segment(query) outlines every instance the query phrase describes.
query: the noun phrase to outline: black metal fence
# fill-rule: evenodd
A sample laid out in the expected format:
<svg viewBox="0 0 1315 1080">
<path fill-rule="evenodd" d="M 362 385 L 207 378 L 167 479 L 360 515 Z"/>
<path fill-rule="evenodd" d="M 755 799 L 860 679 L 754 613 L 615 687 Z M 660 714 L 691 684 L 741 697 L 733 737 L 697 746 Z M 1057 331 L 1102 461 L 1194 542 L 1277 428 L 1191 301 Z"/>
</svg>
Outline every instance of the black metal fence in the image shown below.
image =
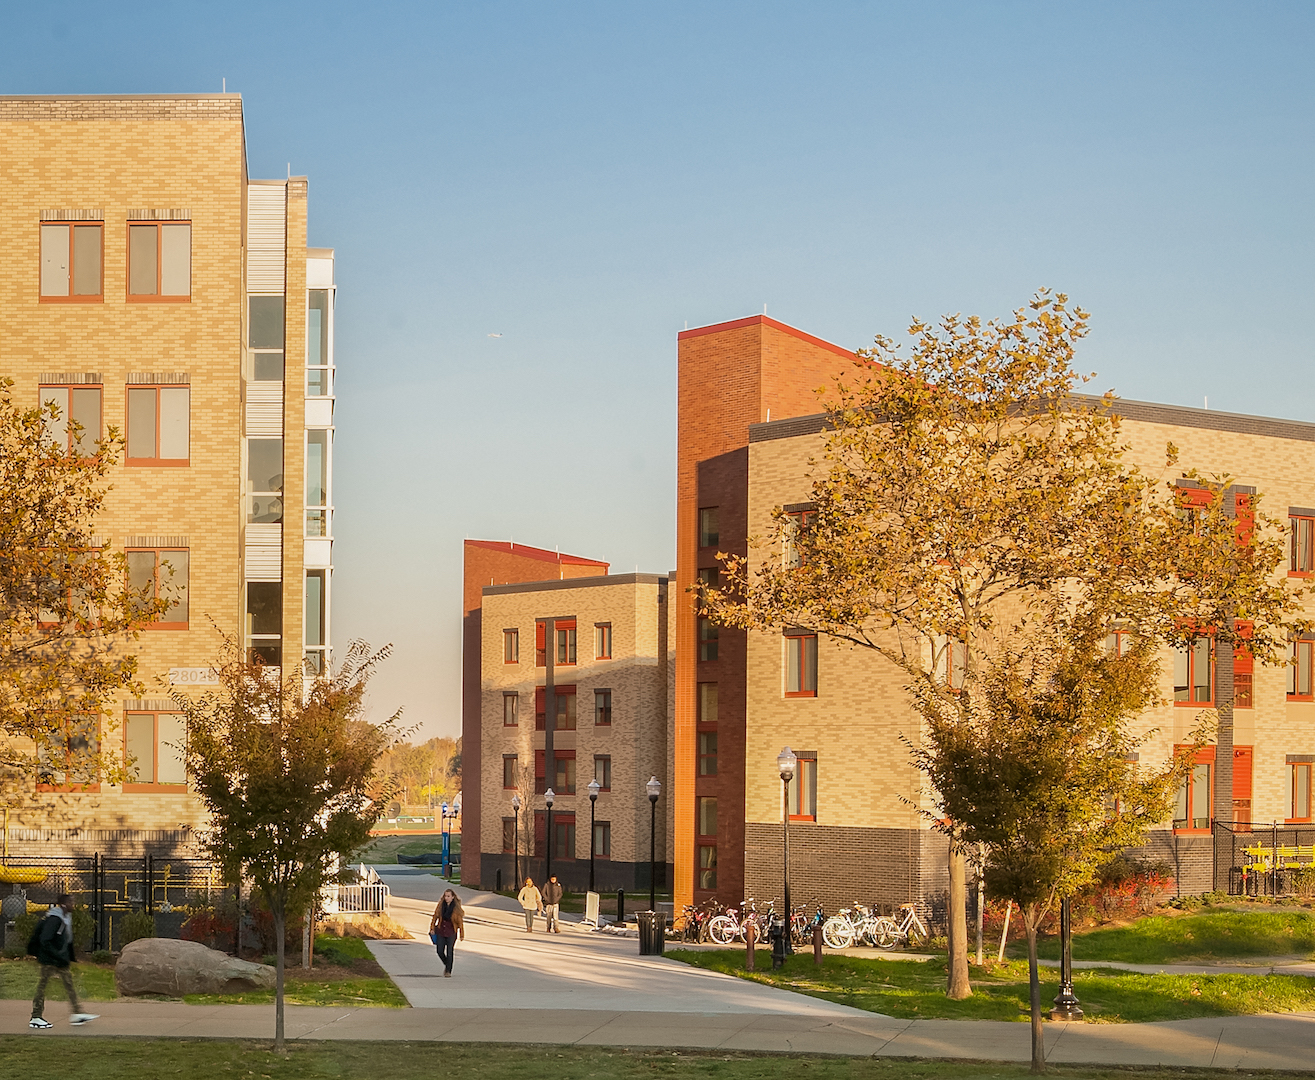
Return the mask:
<svg viewBox="0 0 1315 1080">
<path fill-rule="evenodd" d="M 1315 865 L 1315 824 L 1239 823 L 1227 824 L 1215 821 L 1212 832 L 1214 851 L 1214 888 L 1229 895 L 1278 896 L 1297 891 L 1297 878 L 1304 876 L 1302 868 Z"/>
<path fill-rule="evenodd" d="M 205 860 L 165 857 L 114 857 L 97 854 L 89 856 L 51 857 L 27 857 L 10 862 L 3 877 L 38 880 L 21 880 L 12 887 L 23 890 L 30 904 L 52 905 L 61 893 L 68 893 L 76 906 L 84 908 L 92 914 L 95 926 L 92 949 L 113 948 L 116 925 L 130 912 L 155 916 L 173 909 L 212 903 L 225 887 L 217 867 Z"/>
</svg>

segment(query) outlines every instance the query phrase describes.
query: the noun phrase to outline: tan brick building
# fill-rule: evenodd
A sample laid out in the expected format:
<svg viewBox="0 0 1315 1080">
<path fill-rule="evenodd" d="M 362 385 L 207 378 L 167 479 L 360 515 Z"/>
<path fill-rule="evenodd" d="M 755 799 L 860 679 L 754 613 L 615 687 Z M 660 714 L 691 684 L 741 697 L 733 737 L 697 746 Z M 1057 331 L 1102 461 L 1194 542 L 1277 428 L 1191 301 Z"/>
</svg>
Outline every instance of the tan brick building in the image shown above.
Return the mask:
<svg viewBox="0 0 1315 1080">
<path fill-rule="evenodd" d="M 181 597 L 161 623 L 145 631 L 135 646 L 148 697 L 123 701 L 98 732 L 107 751 L 131 755 L 135 783 L 39 793 L 39 810 L 10 817 L 10 850 L 53 841 L 68 851 L 180 844 L 202 817 L 171 744 L 180 729 L 168 693 L 211 684 L 222 632 L 271 665 L 320 667 L 329 661 L 329 602 L 332 572 L 332 502 L 334 257 L 331 249 L 307 249 L 307 179 L 248 180 L 241 96 L 219 95 L 0 98 L 0 304 L 6 312 L 0 371 L 15 380 L 14 395 L 22 405 L 54 401 L 96 439 L 113 427 L 126 436 L 126 457 L 114 470 L 105 512 L 95 525 L 110 547 L 128 551 L 130 578 L 141 585 L 171 572 Z"/>
<path fill-rule="evenodd" d="M 670 578 L 638 573 L 488 586 L 482 589 L 481 770 L 480 879 L 484 888 L 509 887 L 516 867 L 541 881 L 546 868 L 549 834 L 545 793 L 553 790 L 552 870 L 568 887 L 582 889 L 588 886 L 591 826 L 590 780 L 600 782 L 593 823 L 595 883 L 600 891 L 649 889 L 651 836 L 656 844 L 659 888 L 667 882 L 671 855 L 671 718 L 668 706 L 671 671 Z M 654 830 L 645 785 L 654 775 L 663 784 Z M 511 799 L 522 800 L 518 823 Z M 466 772 L 467 792 L 475 777 Z"/>
<path fill-rule="evenodd" d="M 782 796 L 775 757 L 788 744 L 801 758 L 791 806 L 791 893 L 798 903 L 817 896 L 831 909 L 851 902 L 933 900 L 947 885 L 945 844 L 917 814 L 929 804 L 901 738 L 918 739 L 919 721 L 908 705 L 903 673 L 872 653 L 795 630 L 780 634 L 748 634 L 708 628 L 677 640 L 676 670 L 696 671 L 694 735 L 715 734 L 713 770 L 680 757 L 681 683 L 676 686 L 676 787 L 697 827 L 682 835 L 677 803 L 676 881 L 691 880 L 695 898 L 715 892 L 725 902 L 782 895 Z M 1162 692 L 1169 704 L 1139 721 L 1157 735 L 1140 750 L 1143 760 L 1164 760 L 1186 739 L 1200 710 L 1234 699 L 1233 721 L 1199 757 L 1194 781 L 1183 790 L 1175 818 L 1153 834 L 1146 853 L 1174 865 L 1182 893 L 1240 887 L 1241 848 L 1278 827 L 1282 843 L 1315 843 L 1311 782 L 1315 756 L 1315 642 L 1296 642 L 1291 670 L 1252 667 L 1225 650 L 1164 655 Z M 1162 466 L 1166 442 L 1180 447 L 1181 461 L 1207 474 L 1235 477 L 1230 500 L 1261 493 L 1265 512 L 1291 523 L 1291 574 L 1304 578 L 1315 569 L 1315 424 L 1125 401 L 1116 404 L 1134 460 L 1152 474 Z M 723 434 L 727 444 L 743 438 L 742 460 L 723 452 L 690 462 L 694 507 L 704 520 L 694 565 L 713 567 L 716 550 L 748 552 L 751 568 L 782 553 L 747 545 L 747 537 L 769 535 L 773 509 L 806 509 L 812 472 L 823 448 L 825 418 L 812 408 L 803 416 L 781 411 Z M 699 332 L 705 350 L 694 373 L 715 373 L 722 358 L 733 375 L 743 348 L 723 326 Z M 681 335 L 682 380 L 695 364 Z M 705 406 L 682 395 L 681 409 L 697 412 Z M 678 627 L 688 598 L 674 597 Z M 715 849 L 714 873 L 708 874 L 707 848 Z M 754 403 L 752 386 L 734 391 Z"/>
</svg>

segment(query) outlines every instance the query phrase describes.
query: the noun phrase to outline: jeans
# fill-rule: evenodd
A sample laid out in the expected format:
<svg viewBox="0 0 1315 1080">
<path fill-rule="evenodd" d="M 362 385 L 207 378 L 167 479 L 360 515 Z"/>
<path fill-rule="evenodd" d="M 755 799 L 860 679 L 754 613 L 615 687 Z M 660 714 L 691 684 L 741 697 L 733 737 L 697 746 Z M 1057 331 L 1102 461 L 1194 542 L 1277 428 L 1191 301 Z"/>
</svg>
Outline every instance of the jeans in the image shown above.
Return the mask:
<svg viewBox="0 0 1315 1080">
<path fill-rule="evenodd" d="M 447 973 L 452 972 L 454 957 L 454 947 L 457 940 L 455 936 L 449 937 L 439 934 L 437 940 L 437 955 L 442 962 Z"/>
<path fill-rule="evenodd" d="M 558 920 L 559 904 L 547 904 L 544 909 L 546 922 L 546 932 L 552 932 L 558 930 Z"/>
<path fill-rule="evenodd" d="M 526 920 L 526 927 L 527 931 L 532 931 L 536 910 L 527 908 L 524 912 Z"/>
<path fill-rule="evenodd" d="M 72 1014 L 82 1013 L 82 1009 L 74 986 L 70 968 L 43 964 L 40 967 L 40 975 L 32 1006 L 32 1018 L 39 1018 L 43 1016 L 47 981 L 53 976 L 57 976 L 65 988 Z"/>
</svg>

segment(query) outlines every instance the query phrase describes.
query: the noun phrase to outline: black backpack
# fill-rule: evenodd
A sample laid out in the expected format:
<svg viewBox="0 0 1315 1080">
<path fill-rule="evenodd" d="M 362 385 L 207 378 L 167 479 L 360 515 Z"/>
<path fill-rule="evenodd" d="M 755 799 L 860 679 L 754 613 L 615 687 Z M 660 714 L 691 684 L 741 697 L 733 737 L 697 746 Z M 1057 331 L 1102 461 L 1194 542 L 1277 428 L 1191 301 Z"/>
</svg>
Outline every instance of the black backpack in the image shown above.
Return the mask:
<svg viewBox="0 0 1315 1080">
<path fill-rule="evenodd" d="M 37 923 L 27 943 L 26 950 L 26 954 L 34 957 L 39 955 L 41 929 L 49 915 L 45 915 Z"/>
</svg>

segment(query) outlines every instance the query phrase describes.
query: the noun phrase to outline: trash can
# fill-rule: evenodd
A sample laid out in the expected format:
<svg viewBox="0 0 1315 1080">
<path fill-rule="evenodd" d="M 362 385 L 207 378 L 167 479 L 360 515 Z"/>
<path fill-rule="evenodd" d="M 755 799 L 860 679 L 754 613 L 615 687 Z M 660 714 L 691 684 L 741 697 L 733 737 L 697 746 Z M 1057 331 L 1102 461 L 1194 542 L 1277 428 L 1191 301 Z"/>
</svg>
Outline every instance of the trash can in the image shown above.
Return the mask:
<svg viewBox="0 0 1315 1080">
<path fill-rule="evenodd" d="M 639 955 L 663 955 L 665 942 L 665 913 L 653 911 L 636 912 L 639 934 Z"/>
</svg>

